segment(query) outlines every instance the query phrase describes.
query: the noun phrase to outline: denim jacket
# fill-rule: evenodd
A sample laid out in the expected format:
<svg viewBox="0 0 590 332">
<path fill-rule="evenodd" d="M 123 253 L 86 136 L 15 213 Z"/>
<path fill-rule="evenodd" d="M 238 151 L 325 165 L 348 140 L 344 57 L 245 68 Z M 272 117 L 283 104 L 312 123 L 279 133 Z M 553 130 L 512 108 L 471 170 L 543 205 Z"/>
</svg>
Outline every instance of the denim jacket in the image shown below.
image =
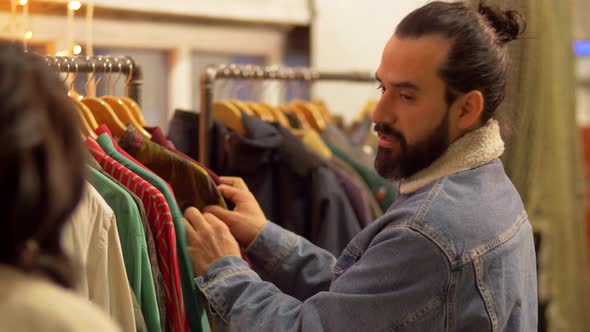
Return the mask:
<svg viewBox="0 0 590 332">
<path fill-rule="evenodd" d="M 386 213 L 368 226 L 350 242 L 338 259 L 304 239 L 269 222 L 247 251 L 253 262 L 254 271 L 239 257 L 225 257 L 213 263 L 202 277 L 195 278 L 198 287 L 209 301 L 218 330 L 247 331 L 537 331 L 537 290 L 534 246 L 531 227 L 519 195 L 505 173 L 498 156 L 504 150 L 493 139 L 500 140 L 496 124 L 467 138 L 467 144 L 455 144 L 425 172 L 402 182 L 398 199 Z M 495 143 L 497 148 L 489 151 Z"/>
</svg>

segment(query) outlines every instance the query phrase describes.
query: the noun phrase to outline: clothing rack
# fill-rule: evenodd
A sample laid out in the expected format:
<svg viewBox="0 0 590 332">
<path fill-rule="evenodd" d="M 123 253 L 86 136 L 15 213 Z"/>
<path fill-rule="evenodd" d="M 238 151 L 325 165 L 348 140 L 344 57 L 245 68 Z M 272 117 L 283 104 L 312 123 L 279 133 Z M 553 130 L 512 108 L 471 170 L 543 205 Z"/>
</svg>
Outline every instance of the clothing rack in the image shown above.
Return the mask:
<svg viewBox="0 0 590 332">
<path fill-rule="evenodd" d="M 338 72 L 333 72 L 319 71 L 305 67 L 294 67 L 272 66 L 264 67 L 252 65 L 224 64 L 219 65 L 210 65 L 202 72 L 200 77 L 201 95 L 201 110 L 199 118 L 199 159 L 205 165 L 209 165 L 209 151 L 207 142 L 209 142 L 209 133 L 213 122 L 211 114 L 213 109 L 214 91 L 215 81 L 220 80 L 269 80 L 292 81 L 305 81 L 309 82 L 326 81 L 369 82 L 375 82 L 375 78 L 373 73 L 360 71 Z"/>
<path fill-rule="evenodd" d="M 80 73 L 97 73 L 118 75 L 121 74 L 127 76 L 125 94 L 132 99 L 139 103 L 140 92 L 139 91 L 142 84 L 142 70 L 130 56 L 76 56 L 72 57 L 58 56 L 45 56 L 43 57 L 51 69 L 61 73 L 71 73 L 75 74 Z"/>
</svg>

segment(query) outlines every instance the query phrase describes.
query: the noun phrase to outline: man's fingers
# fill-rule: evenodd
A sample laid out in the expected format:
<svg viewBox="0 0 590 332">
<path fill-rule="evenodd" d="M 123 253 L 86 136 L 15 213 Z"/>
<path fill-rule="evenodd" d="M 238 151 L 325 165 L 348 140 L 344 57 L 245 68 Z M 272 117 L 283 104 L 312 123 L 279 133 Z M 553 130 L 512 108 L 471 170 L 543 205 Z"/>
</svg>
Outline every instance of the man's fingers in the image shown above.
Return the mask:
<svg viewBox="0 0 590 332">
<path fill-rule="evenodd" d="M 225 223 L 233 223 L 237 221 L 238 217 L 237 213 L 226 209 L 216 205 L 212 205 L 204 208 L 204 212 L 212 215 L 219 219 L 221 221 Z"/>
<path fill-rule="evenodd" d="M 223 184 L 222 184 L 218 186 L 218 189 L 223 196 L 225 198 L 231 201 L 235 204 L 237 205 L 241 203 L 247 199 L 248 197 L 249 192 L 243 190 L 229 185 Z"/>
<path fill-rule="evenodd" d="M 183 223 L 184 223 L 187 235 L 187 239 L 189 239 L 197 237 L 198 235 L 193 226 L 186 218 L 183 218 Z"/>
<path fill-rule="evenodd" d="M 193 230 L 197 230 L 205 226 L 206 222 L 205 218 L 203 216 L 199 210 L 193 207 L 190 207 L 186 209 L 184 213 L 184 217 L 188 222 L 191 226 Z"/>
<path fill-rule="evenodd" d="M 220 179 L 221 183 L 224 184 L 228 185 L 235 188 L 246 191 L 250 191 L 249 190 L 242 178 L 238 177 L 227 177 L 221 176 Z"/>
</svg>

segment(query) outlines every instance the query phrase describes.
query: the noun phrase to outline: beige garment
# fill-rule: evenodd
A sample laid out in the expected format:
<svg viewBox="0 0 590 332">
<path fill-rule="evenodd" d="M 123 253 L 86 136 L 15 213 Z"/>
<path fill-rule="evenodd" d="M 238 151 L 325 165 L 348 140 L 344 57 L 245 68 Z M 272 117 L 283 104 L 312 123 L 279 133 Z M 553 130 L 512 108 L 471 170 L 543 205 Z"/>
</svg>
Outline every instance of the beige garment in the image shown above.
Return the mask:
<svg viewBox="0 0 590 332">
<path fill-rule="evenodd" d="M 99 331 L 103 332 L 120 331 L 119 327 L 97 307 L 74 292 L 62 288 L 39 276 L 28 275 L 8 265 L 0 265 L 0 331 L 20 332 L 29 331 L 63 332 L 74 331 Z"/>
<path fill-rule="evenodd" d="M 80 294 L 97 305 L 118 322 L 124 331 L 136 331 L 131 291 L 127 277 L 114 213 L 94 187 L 87 183 L 87 187 L 79 205 L 64 229 L 62 241 L 64 248 L 74 261 L 82 266 L 79 287 Z"/>
</svg>

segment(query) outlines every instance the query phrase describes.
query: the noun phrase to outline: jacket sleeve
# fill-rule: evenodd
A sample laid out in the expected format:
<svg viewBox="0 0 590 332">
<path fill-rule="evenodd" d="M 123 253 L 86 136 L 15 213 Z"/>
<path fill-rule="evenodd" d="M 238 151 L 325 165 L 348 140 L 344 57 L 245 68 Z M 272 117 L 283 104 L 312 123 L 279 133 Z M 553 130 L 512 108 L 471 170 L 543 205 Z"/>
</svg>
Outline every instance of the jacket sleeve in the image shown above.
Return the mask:
<svg viewBox="0 0 590 332">
<path fill-rule="evenodd" d="M 212 264 L 205 275 L 196 279 L 199 288 L 207 298 L 216 316 L 216 325 L 219 330 L 246 331 L 364 331 L 403 330 L 413 324 L 418 331 L 428 319 L 436 317 L 435 321 L 444 322 L 443 311 L 450 270 L 446 259 L 434 244 L 422 235 L 408 228 L 398 227 L 383 231 L 375 237 L 368 248 L 354 263 L 349 259 L 339 261 L 341 270 L 328 291 L 322 291 L 303 301 L 283 293 L 271 283 L 263 281 L 244 261 L 236 257 L 226 257 Z"/>
<path fill-rule="evenodd" d="M 283 292 L 300 300 L 304 300 L 320 291 L 328 290 L 333 276 L 332 269 L 337 259 L 329 252 L 313 244 L 307 240 L 269 221 L 254 242 L 247 248 L 246 253 L 251 260 L 254 269 L 263 280 L 273 283 Z"/>
</svg>

